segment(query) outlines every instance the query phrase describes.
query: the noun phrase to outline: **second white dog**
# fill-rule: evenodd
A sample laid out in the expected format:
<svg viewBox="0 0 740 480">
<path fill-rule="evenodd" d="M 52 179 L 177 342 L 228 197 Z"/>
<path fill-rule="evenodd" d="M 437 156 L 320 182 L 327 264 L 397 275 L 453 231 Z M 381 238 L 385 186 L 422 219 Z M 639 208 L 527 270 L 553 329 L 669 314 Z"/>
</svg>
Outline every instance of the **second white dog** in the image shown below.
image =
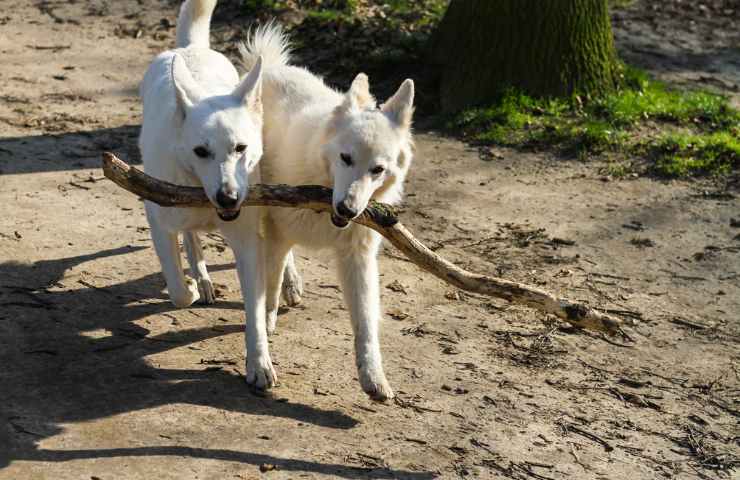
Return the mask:
<svg viewBox="0 0 740 480">
<path fill-rule="evenodd" d="M 305 69 L 289 65 L 287 40 L 281 30 L 272 24 L 256 30 L 242 50 L 245 67 L 252 68 L 264 58 L 263 85 L 265 154 L 261 164 L 262 178 L 267 183 L 324 185 L 333 188 L 333 213 L 331 218 L 306 210 L 271 208 L 266 219 L 267 265 L 267 312 L 268 332 L 275 329 L 283 274 L 292 247 L 296 244 L 334 249 L 339 267 L 339 275 L 346 304 L 349 308 L 355 339 L 356 363 L 362 388 L 374 399 L 383 400 L 394 396 L 384 373 L 379 344 L 379 323 L 381 316 L 377 253 L 382 238 L 376 232 L 349 222 L 365 209 L 370 199 L 394 204 L 401 200 L 403 182 L 412 160 L 411 122 L 413 111 L 414 86 L 412 80 L 406 80 L 389 100 L 378 108 L 369 91 L 368 77 L 362 73 L 357 76 L 348 92 L 342 94 L 327 87 L 322 80 Z"/>
</svg>

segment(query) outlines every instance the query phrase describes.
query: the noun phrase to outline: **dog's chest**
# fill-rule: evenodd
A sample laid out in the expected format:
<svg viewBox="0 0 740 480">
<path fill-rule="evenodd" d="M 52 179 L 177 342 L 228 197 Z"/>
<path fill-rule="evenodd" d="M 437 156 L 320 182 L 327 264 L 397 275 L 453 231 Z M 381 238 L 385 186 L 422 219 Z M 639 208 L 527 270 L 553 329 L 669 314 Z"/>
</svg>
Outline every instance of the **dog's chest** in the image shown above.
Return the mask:
<svg viewBox="0 0 740 480">
<path fill-rule="evenodd" d="M 162 208 L 157 216 L 160 224 L 169 230 L 174 231 L 210 231 L 216 228 L 217 217 L 213 208 Z"/>
<path fill-rule="evenodd" d="M 347 229 L 339 229 L 331 223 L 330 216 L 326 213 L 318 213 L 310 211 L 281 208 L 270 208 L 269 217 L 274 227 L 278 229 L 284 237 L 290 239 L 291 243 L 319 249 L 328 248 L 357 248 L 362 249 L 369 248 L 375 243 L 375 232 L 360 225 L 352 224 Z"/>
</svg>

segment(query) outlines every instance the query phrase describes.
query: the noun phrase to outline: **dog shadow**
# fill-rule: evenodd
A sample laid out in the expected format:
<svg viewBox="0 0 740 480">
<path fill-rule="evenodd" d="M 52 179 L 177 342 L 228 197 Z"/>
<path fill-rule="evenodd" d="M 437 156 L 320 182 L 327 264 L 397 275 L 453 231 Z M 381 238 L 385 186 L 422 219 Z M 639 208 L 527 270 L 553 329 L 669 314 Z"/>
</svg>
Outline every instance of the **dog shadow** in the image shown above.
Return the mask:
<svg viewBox="0 0 740 480">
<path fill-rule="evenodd" d="M 158 368 L 146 361 L 145 357 L 205 340 L 243 331 L 243 324 L 223 324 L 211 327 L 183 329 L 151 336 L 149 330 L 133 322 L 148 316 L 166 313 L 174 308 L 162 294 L 159 273 L 103 287 L 93 285 L 65 272 L 80 265 L 109 257 L 131 254 L 146 247 L 127 246 L 71 257 L 25 264 L 10 261 L 0 264 L 0 362 L 4 367 L 0 374 L 0 416 L 4 421 L 0 428 L 0 469 L 17 460 L 51 462 L 63 462 L 75 459 L 172 455 L 221 460 L 256 465 L 271 463 L 284 470 L 333 474 L 345 478 L 359 478 L 368 474 L 369 470 L 315 462 L 286 459 L 239 451 L 168 446 L 58 451 L 39 448 L 38 442 L 61 432 L 60 424 L 82 422 L 170 404 L 184 403 L 261 416 L 281 417 L 334 429 L 351 429 L 359 422 L 345 413 L 278 399 L 253 395 L 246 387 L 243 376 L 226 370 Z M 372 476 L 379 478 L 431 478 L 428 474 L 372 469 Z M 240 302 L 219 302 L 219 308 L 243 309 Z"/>
</svg>

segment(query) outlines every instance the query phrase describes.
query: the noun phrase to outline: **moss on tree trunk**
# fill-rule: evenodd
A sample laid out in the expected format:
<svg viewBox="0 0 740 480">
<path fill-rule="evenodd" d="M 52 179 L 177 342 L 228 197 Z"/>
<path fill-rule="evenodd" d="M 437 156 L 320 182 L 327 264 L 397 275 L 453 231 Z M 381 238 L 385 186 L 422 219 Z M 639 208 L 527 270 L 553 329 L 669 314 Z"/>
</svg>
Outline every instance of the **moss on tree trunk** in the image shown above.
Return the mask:
<svg viewBox="0 0 740 480">
<path fill-rule="evenodd" d="M 575 92 L 590 95 L 598 95 L 615 87 L 619 75 L 608 10 L 607 0 L 452 0 L 432 42 L 432 54 L 435 62 L 442 67 L 441 92 L 442 104 L 444 111 L 454 111 L 466 107 L 491 101 L 507 87 L 515 87 L 534 96 L 565 96 Z"/>
</svg>

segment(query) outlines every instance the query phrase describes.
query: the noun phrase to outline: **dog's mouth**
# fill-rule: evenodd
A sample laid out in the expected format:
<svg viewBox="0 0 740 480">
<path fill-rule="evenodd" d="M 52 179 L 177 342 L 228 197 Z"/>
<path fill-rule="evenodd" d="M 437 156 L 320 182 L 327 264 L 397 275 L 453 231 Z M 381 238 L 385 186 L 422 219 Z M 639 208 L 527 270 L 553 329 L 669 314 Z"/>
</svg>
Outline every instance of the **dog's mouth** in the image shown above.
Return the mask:
<svg viewBox="0 0 740 480">
<path fill-rule="evenodd" d="M 336 227 L 340 229 L 344 229 L 345 228 L 349 225 L 350 222 L 351 221 L 340 216 L 333 212 L 332 211 L 331 218 L 332 224 Z"/>
<path fill-rule="evenodd" d="M 227 209 L 217 209 L 217 214 L 222 221 L 229 222 L 234 220 L 238 218 L 240 214 L 240 209 L 233 209 L 235 210 Z"/>
</svg>

